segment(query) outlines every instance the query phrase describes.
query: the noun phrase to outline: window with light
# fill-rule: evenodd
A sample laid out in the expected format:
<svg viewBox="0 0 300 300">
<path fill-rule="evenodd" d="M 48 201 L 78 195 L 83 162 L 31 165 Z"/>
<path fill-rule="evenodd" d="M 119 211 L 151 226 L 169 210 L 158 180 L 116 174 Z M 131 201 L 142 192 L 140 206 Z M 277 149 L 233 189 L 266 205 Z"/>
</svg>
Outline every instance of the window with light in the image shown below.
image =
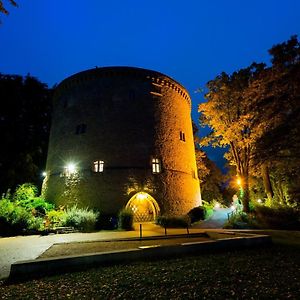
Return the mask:
<svg viewBox="0 0 300 300">
<path fill-rule="evenodd" d="M 161 171 L 161 164 L 159 159 L 157 158 L 152 158 L 152 173 L 155 174 L 160 173 Z"/>
<path fill-rule="evenodd" d="M 104 171 L 104 161 L 100 160 L 98 161 L 94 161 L 94 172 L 95 172 L 99 173 Z"/>
</svg>

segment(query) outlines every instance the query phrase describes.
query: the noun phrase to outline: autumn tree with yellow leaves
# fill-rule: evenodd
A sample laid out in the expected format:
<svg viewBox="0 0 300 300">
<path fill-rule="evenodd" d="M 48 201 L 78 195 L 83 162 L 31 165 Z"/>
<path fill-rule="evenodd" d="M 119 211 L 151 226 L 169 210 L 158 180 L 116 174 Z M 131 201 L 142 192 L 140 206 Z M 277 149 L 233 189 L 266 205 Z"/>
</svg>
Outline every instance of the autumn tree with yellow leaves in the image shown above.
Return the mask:
<svg viewBox="0 0 300 300">
<path fill-rule="evenodd" d="M 203 125 L 208 125 L 212 130 L 210 134 L 201 140 L 201 144 L 214 146 L 229 147 L 226 157 L 230 164 L 235 166 L 237 175 L 241 181 L 244 192 L 242 201 L 245 213 L 249 211 L 249 176 L 259 164 L 266 172 L 266 165 L 277 159 L 282 163 L 286 162 L 287 157 L 294 159 L 292 165 L 295 166 L 297 157 L 299 158 L 299 118 L 300 94 L 299 89 L 300 69 L 299 65 L 300 49 L 297 37 L 293 36 L 289 41 L 275 46 L 268 52 L 272 55 L 272 65 L 266 69 L 265 64 L 253 64 L 247 68 L 235 72 L 231 75 L 223 73 L 207 84 L 208 91 L 205 96 L 207 102 L 200 105 L 198 110 L 201 114 L 200 120 Z M 266 192 L 268 192 L 267 182 L 265 181 Z"/>
</svg>

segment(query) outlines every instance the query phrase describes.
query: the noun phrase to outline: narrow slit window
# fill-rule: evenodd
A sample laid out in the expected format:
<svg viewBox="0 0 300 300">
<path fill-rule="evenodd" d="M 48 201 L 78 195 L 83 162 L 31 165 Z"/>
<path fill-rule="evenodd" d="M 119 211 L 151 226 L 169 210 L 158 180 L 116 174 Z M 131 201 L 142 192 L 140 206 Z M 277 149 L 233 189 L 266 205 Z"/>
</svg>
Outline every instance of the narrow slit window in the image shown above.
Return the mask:
<svg viewBox="0 0 300 300">
<path fill-rule="evenodd" d="M 96 161 L 94 161 L 94 172 L 99 173 L 103 172 L 104 170 L 104 161 L 100 160 Z"/>
<path fill-rule="evenodd" d="M 155 174 L 156 174 L 161 172 L 161 164 L 159 159 L 157 158 L 153 158 L 152 161 L 152 173 Z"/>
<path fill-rule="evenodd" d="M 185 133 L 182 131 L 180 131 L 180 140 L 185 142 Z"/>
</svg>

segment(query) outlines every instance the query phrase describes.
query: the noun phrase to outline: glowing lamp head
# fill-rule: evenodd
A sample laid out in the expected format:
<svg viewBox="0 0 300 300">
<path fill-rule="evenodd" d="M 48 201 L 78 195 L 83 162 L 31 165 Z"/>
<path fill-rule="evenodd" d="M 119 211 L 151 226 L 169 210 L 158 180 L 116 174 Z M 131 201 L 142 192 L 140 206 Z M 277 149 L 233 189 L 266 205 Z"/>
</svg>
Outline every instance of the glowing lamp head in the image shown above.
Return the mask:
<svg viewBox="0 0 300 300">
<path fill-rule="evenodd" d="M 260 199 L 257 200 L 258 203 L 262 203 L 262 200 Z"/>
<path fill-rule="evenodd" d="M 46 177 L 47 176 L 47 172 L 45 171 L 42 172 L 42 177 Z"/>
<path fill-rule="evenodd" d="M 240 186 L 242 182 L 240 178 L 237 179 L 237 184 Z"/>
<path fill-rule="evenodd" d="M 76 173 L 76 165 L 73 163 L 68 163 L 65 168 L 68 174 L 72 174 Z"/>
<path fill-rule="evenodd" d="M 139 200 L 143 200 L 147 198 L 147 195 L 143 193 L 138 193 L 137 198 Z"/>
</svg>

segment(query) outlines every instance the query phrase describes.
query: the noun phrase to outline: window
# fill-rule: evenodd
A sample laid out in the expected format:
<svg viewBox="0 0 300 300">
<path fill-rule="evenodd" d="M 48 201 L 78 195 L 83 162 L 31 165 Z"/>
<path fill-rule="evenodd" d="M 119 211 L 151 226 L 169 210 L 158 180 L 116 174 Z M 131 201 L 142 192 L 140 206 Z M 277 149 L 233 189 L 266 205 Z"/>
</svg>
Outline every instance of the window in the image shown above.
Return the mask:
<svg viewBox="0 0 300 300">
<path fill-rule="evenodd" d="M 160 173 L 161 171 L 161 164 L 159 159 L 157 158 L 152 158 L 152 173 L 155 174 Z"/>
<path fill-rule="evenodd" d="M 104 170 L 104 161 L 100 160 L 101 161 L 94 161 L 94 172 L 103 172 Z"/>
<path fill-rule="evenodd" d="M 76 126 L 76 130 L 75 132 L 78 136 L 78 134 L 82 134 L 86 132 L 86 129 L 87 125 L 85 124 L 80 124 Z"/>
<path fill-rule="evenodd" d="M 180 140 L 185 142 L 185 133 L 181 131 L 180 132 Z"/>
</svg>

